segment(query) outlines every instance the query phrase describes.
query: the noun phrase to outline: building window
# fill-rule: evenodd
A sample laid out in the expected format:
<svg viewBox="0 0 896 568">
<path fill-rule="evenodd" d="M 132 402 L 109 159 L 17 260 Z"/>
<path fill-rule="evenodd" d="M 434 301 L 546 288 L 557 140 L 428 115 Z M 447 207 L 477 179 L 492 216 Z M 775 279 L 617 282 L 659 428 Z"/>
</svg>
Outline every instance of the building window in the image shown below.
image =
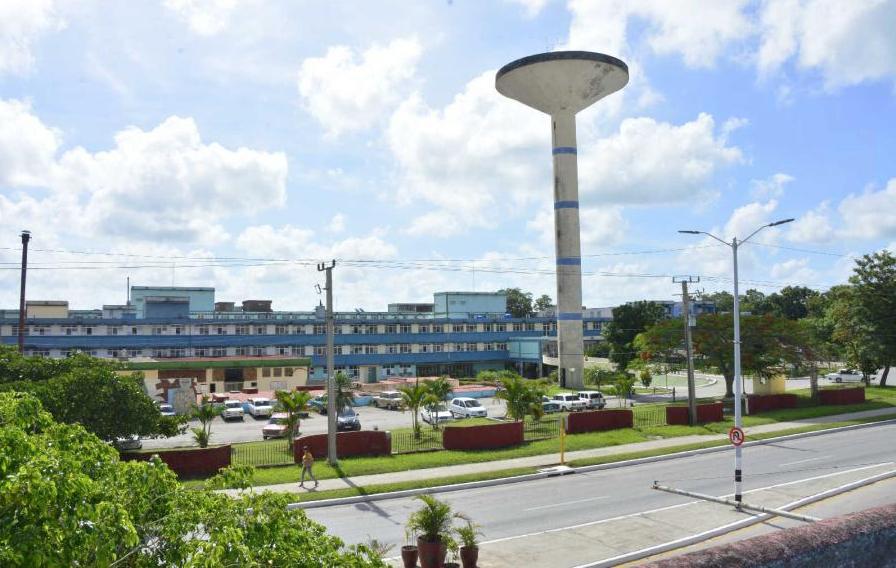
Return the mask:
<svg viewBox="0 0 896 568">
<path fill-rule="evenodd" d="M 315 346 L 314 349 L 314 355 L 319 356 L 325 356 L 326 354 L 326 347 L 324 346 Z"/>
<path fill-rule="evenodd" d="M 175 335 L 181 335 L 182 331 L 182 327 L 180 326 L 175 326 L 173 329 Z"/>
<path fill-rule="evenodd" d="M 364 349 L 365 354 L 377 354 L 377 346 L 373 345 L 366 345 L 365 344 Z"/>
<path fill-rule="evenodd" d="M 291 355 L 296 356 L 304 356 L 305 351 L 304 346 L 292 346 L 290 347 Z"/>
<path fill-rule="evenodd" d="M 140 355 L 140 350 L 138 349 L 128 349 L 127 352 L 128 357 L 133 358 L 139 357 Z"/>
<path fill-rule="evenodd" d="M 377 334 L 378 330 L 376 325 L 367 325 L 366 328 L 366 334 Z"/>
<path fill-rule="evenodd" d="M 353 334 L 361 334 L 362 332 L 362 326 L 355 324 L 354 324 L 350 326 L 350 333 Z"/>
<path fill-rule="evenodd" d="M 131 335 L 137 335 L 138 333 L 138 328 L 136 327 L 132 327 L 131 330 Z"/>
<path fill-rule="evenodd" d="M 206 357 L 207 355 L 207 350 L 203 348 L 198 348 L 194 350 L 194 353 L 196 357 Z"/>
<path fill-rule="evenodd" d="M 161 335 L 164 333 L 164 329 L 165 328 L 156 326 L 152 328 L 152 335 Z"/>
<path fill-rule="evenodd" d="M 432 332 L 435 333 L 443 333 L 443 325 L 441 324 L 433 324 L 432 328 Z"/>
<path fill-rule="evenodd" d="M 477 330 L 477 325 L 475 324 L 467 324 L 466 327 L 466 332 L 476 332 Z"/>
<path fill-rule="evenodd" d="M 489 323 L 485 323 L 487 324 L 483 324 L 483 331 L 486 332 L 492 332 L 493 330 L 493 324 Z"/>
<path fill-rule="evenodd" d="M 275 326 L 275 333 L 278 335 L 287 335 L 289 332 L 289 326 L 283 325 L 277 325 L 279 326 Z"/>
<path fill-rule="evenodd" d="M 399 349 L 400 353 L 406 354 L 407 353 L 411 353 L 411 345 L 409 344 L 401 344 Z"/>
<path fill-rule="evenodd" d="M 499 323 L 495 324 L 495 331 L 500 332 L 505 332 L 506 330 L 506 325 L 502 323 Z"/>
<path fill-rule="evenodd" d="M 214 348 L 212 352 L 212 357 L 225 357 L 226 355 L 226 349 L 224 348 Z"/>
<path fill-rule="evenodd" d="M 258 335 L 265 335 L 266 333 L 266 326 L 257 326 L 255 329 L 255 334 Z"/>
<path fill-rule="evenodd" d="M 291 367 L 285 367 L 284 370 L 284 376 L 288 377 L 292 377 L 294 374 L 294 369 Z"/>
<path fill-rule="evenodd" d="M 497 343 L 497 350 L 502 351 L 506 351 L 507 349 L 507 343 Z"/>
<path fill-rule="evenodd" d="M 359 371 L 358 366 L 353 365 L 348 367 L 348 376 L 351 378 L 357 378 L 358 376 Z"/>
<path fill-rule="evenodd" d="M 467 351 L 471 352 L 475 352 L 478 351 L 478 344 L 476 343 L 468 343 L 467 346 Z"/>
<path fill-rule="evenodd" d="M 181 358 L 185 357 L 185 349 L 181 348 L 179 348 L 171 350 L 171 356 L 177 358 Z"/>
<path fill-rule="evenodd" d="M 262 368 L 262 376 L 265 377 L 271 377 L 271 368 L 267 367 L 263 367 L 265 368 Z"/>
<path fill-rule="evenodd" d="M 248 348 L 246 347 L 241 346 L 235 348 L 235 355 L 238 356 L 244 356 L 248 355 Z"/>
<path fill-rule="evenodd" d="M 421 344 L 420 347 L 420 352 L 422 353 L 426 353 L 430 352 L 431 348 L 431 346 L 427 344 Z"/>
<path fill-rule="evenodd" d="M 515 322 L 517 323 L 513 323 L 513 331 L 516 332 L 523 331 L 523 324 L 520 322 Z"/>
<path fill-rule="evenodd" d="M 110 334 L 113 335 L 118 335 L 119 333 L 119 328 L 117 327 L 109 327 L 108 329 Z M 40 335 L 43 335 L 43 329 L 40 329 Z"/>
<path fill-rule="evenodd" d="M 273 376 L 276 377 L 283 377 L 283 372 L 282 374 L 283 369 L 280 367 L 276 367 L 274 368 L 273 369 Z"/>
<path fill-rule="evenodd" d="M 391 344 L 387 346 L 386 351 L 389 354 L 395 354 L 397 350 L 396 345 L 392 344 Z"/>
<path fill-rule="evenodd" d="M 218 326 L 216 329 L 216 334 L 219 335 L 226 335 L 227 331 L 225 326 Z"/>
<path fill-rule="evenodd" d="M 316 324 L 314 326 L 313 333 L 316 335 L 322 335 L 326 333 L 326 325 Z"/>
<path fill-rule="evenodd" d="M 244 325 L 239 325 L 235 326 L 235 334 L 238 335 L 247 335 L 248 333 L 248 326 Z"/>
<path fill-rule="evenodd" d="M 263 347 L 252 347 L 252 355 L 255 356 L 264 356 L 265 354 L 265 348 Z"/>
<path fill-rule="evenodd" d="M 421 333 L 429 333 L 429 326 L 427 325 L 419 325 L 418 328 L 418 332 Z"/>
<path fill-rule="evenodd" d="M 411 325 L 409 324 L 401 324 L 399 327 L 399 332 L 405 334 L 410 334 L 411 332 Z"/>
<path fill-rule="evenodd" d="M 209 327 L 207 326 L 199 326 L 198 331 L 199 335 L 209 335 Z"/>
<path fill-rule="evenodd" d="M 530 322 L 525 324 L 526 331 L 534 331 L 536 330 L 535 325 L 537 324 L 533 323 Z"/>
<path fill-rule="evenodd" d="M 163 356 L 163 351 L 160 349 L 155 349 L 152 351 L 154 359 L 155 358 L 162 358 Z"/>
<path fill-rule="evenodd" d="M 390 334 L 395 334 L 397 330 L 397 326 L 393 324 L 387 324 L 385 327 L 385 333 Z"/>
<path fill-rule="evenodd" d="M 65 335 L 69 336 L 74 335 L 75 335 L 76 327 L 74 326 L 65 326 L 64 329 Z M 17 327 L 15 327 L 14 330 L 14 334 L 17 335 Z"/>
<path fill-rule="evenodd" d="M 289 353 L 289 347 L 283 346 L 278 346 L 277 351 L 278 355 L 283 356 L 288 355 Z"/>
<path fill-rule="evenodd" d="M 443 352 L 444 348 L 443 344 L 434 344 L 433 347 L 433 352 L 438 353 Z"/>
<path fill-rule="evenodd" d="M 362 345 L 352 345 L 351 348 L 351 354 L 362 354 L 364 350 L 364 346 Z"/>
</svg>

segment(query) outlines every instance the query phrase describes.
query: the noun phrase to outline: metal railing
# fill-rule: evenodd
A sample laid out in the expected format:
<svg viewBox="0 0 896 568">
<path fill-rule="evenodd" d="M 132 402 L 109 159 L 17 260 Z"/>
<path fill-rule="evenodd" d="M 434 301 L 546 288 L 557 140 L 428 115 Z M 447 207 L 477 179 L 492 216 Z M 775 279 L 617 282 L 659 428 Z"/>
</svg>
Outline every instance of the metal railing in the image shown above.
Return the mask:
<svg viewBox="0 0 896 568">
<path fill-rule="evenodd" d="M 444 449 L 441 430 L 434 430 L 427 424 L 422 424 L 419 437 L 415 436 L 413 431 L 409 430 L 403 430 L 390 432 L 391 438 L 392 454 L 398 454 L 418 452 L 440 450 Z"/>
<path fill-rule="evenodd" d="M 548 439 L 559 437 L 563 422 L 561 415 L 550 415 L 542 417 L 538 422 L 527 416 L 523 427 L 524 441 L 532 441 Z"/>
<path fill-rule="evenodd" d="M 633 424 L 635 428 L 647 428 L 667 425 L 666 416 L 665 405 L 649 405 L 639 406 L 637 405 L 630 409 L 633 411 Z"/>
<path fill-rule="evenodd" d="M 278 439 L 269 441 L 232 444 L 231 449 L 231 464 L 236 465 L 250 465 L 258 467 L 289 465 L 294 463 L 294 457 L 286 439 Z"/>
</svg>

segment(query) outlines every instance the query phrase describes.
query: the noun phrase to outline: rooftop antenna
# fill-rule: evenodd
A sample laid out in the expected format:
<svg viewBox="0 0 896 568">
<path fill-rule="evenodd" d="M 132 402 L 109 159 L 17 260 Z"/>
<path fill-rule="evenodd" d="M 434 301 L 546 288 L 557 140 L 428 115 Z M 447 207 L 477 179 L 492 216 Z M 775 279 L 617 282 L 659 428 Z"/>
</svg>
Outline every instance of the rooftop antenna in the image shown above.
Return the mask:
<svg viewBox="0 0 896 568">
<path fill-rule="evenodd" d="M 619 59 L 604 54 L 581 51 L 559 51 L 528 56 L 505 65 L 496 74 L 496 88 L 499 93 L 551 116 L 553 149 L 555 231 L 556 239 L 558 347 L 561 385 L 570 388 L 584 388 L 584 354 L 582 321 L 581 262 L 575 114 L 625 86 L 629 78 L 627 65 Z"/>
</svg>

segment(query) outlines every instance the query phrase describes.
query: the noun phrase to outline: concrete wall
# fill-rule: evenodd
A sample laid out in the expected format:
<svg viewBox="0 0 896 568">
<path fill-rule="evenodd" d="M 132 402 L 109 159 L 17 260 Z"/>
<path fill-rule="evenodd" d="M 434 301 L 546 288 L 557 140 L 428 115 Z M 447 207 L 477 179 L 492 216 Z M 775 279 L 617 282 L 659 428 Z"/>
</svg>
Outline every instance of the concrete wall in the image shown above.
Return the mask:
<svg viewBox="0 0 896 568">
<path fill-rule="evenodd" d="M 747 395 L 749 412 L 750 415 L 772 410 L 791 408 L 795 408 L 797 401 L 797 395 L 793 394 L 778 394 L 774 395 Z"/>
<path fill-rule="evenodd" d="M 819 402 L 823 405 L 840 405 L 859 404 L 865 402 L 865 391 L 864 387 L 856 387 L 852 388 L 830 389 L 819 390 Z"/>
<path fill-rule="evenodd" d="M 216 474 L 221 468 L 228 467 L 231 463 L 231 445 L 224 445 L 215 447 L 178 450 L 160 450 L 156 452 L 123 452 L 119 455 L 122 461 L 148 461 L 152 455 L 159 455 L 160 459 L 168 465 L 181 478 L 210 476 Z"/>
<path fill-rule="evenodd" d="M 58 302 L 26 302 L 26 317 L 39 319 L 54 318 L 64 319 L 69 317 L 69 309 L 68 302 L 64 301 Z"/>
<path fill-rule="evenodd" d="M 509 422 L 507 423 L 498 423 L 491 425 L 471 426 L 467 427 L 459 426 L 448 426 L 443 431 L 443 447 L 448 450 L 468 450 L 489 449 L 505 447 L 523 443 L 523 422 Z"/>
<path fill-rule="evenodd" d="M 815 568 L 830 567 L 847 568 L 876 567 L 891 568 L 896 566 L 896 505 L 889 505 L 793 528 L 642 565 L 654 568 L 699 568 L 703 567 L 748 568 Z"/>
<path fill-rule="evenodd" d="M 574 413 L 570 413 L 567 418 L 567 433 L 571 434 L 595 431 L 600 431 L 633 427 L 633 414 L 631 410 L 623 409 L 612 409 L 610 410 L 602 410 Z"/>
<path fill-rule="evenodd" d="M 353 432 L 342 432 L 337 434 L 337 452 L 339 457 L 345 457 L 361 455 L 375 456 L 380 455 L 391 455 L 391 437 L 386 431 L 362 431 Z M 300 463 L 304 447 L 308 446 L 314 458 L 323 458 L 327 456 L 327 433 L 300 436 L 294 443 L 295 463 Z"/>
<path fill-rule="evenodd" d="M 717 402 L 706 404 L 697 404 L 697 423 L 719 422 L 724 420 L 723 413 L 723 402 Z M 666 416 L 667 424 L 672 425 L 689 425 L 688 406 L 666 406 Z"/>
<path fill-rule="evenodd" d="M 506 312 L 506 294 L 479 292 L 436 292 L 434 296 L 434 312 L 437 317 L 459 318 L 466 317 L 471 314 L 502 314 Z"/>
<path fill-rule="evenodd" d="M 190 310 L 195 312 L 202 311 L 208 311 L 210 312 L 214 310 L 214 297 L 215 293 L 214 288 L 196 287 L 159 287 L 131 286 L 131 303 L 136 307 L 138 319 L 144 317 L 145 298 L 149 296 L 184 296 L 189 298 Z"/>
</svg>

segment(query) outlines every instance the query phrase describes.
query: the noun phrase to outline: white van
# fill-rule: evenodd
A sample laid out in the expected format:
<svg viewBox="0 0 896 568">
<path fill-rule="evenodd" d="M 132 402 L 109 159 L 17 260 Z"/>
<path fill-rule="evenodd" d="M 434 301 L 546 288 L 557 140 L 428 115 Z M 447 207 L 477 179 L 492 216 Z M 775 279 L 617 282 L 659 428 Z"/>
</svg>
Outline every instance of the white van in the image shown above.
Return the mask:
<svg viewBox="0 0 896 568">
<path fill-rule="evenodd" d="M 606 405 L 605 399 L 602 393 L 598 391 L 579 391 L 578 394 L 579 398 L 585 402 L 588 409 L 603 409 Z"/>
<path fill-rule="evenodd" d="M 250 398 L 248 402 L 248 413 L 255 418 L 270 418 L 273 411 L 272 404 L 269 398 L 257 397 L 255 398 Z"/>
</svg>

